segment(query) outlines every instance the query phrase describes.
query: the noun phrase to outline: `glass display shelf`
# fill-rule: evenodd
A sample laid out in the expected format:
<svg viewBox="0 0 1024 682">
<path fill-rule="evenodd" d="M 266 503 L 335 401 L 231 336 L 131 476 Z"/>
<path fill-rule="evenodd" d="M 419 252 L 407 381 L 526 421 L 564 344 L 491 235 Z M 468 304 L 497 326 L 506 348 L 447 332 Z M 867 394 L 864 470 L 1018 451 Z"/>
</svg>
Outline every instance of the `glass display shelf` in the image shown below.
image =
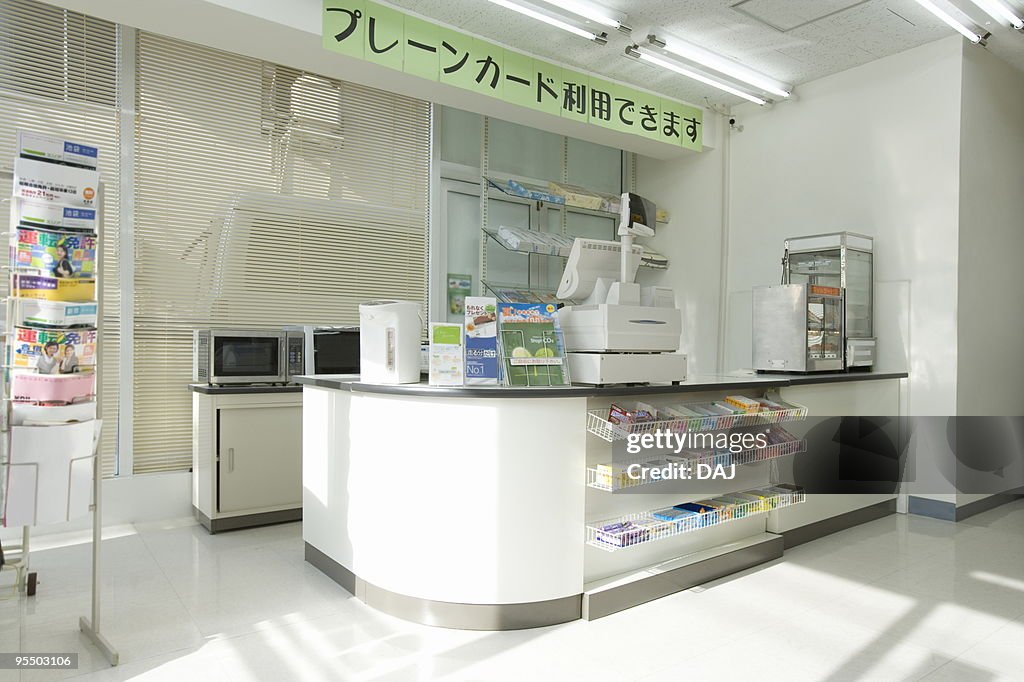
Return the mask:
<svg viewBox="0 0 1024 682">
<path fill-rule="evenodd" d="M 481 228 L 485 234 L 506 250 L 521 254 L 533 254 L 566 259 L 571 251 L 573 238 L 555 234 L 522 228 Z M 665 270 L 670 266 L 667 258 L 643 245 L 639 245 L 645 250 L 641 260 L 640 267 Z"/>
<path fill-rule="evenodd" d="M 482 283 L 486 290 L 500 302 L 513 303 L 549 303 L 571 305 L 576 305 L 577 301 L 569 299 L 557 299 L 555 289 L 530 287 L 522 284 L 508 283 L 499 283 L 483 280 Z"/>
<path fill-rule="evenodd" d="M 782 401 L 776 398 L 770 399 L 757 399 L 761 408 L 756 412 L 720 413 L 727 408 L 719 401 L 682 404 L 661 409 L 670 410 L 681 414 L 672 418 L 626 423 L 616 423 L 608 421 L 608 410 L 588 410 L 587 431 L 609 442 L 626 439 L 632 434 L 653 433 L 657 431 L 676 433 L 707 431 L 716 431 L 735 428 L 761 426 L 806 419 L 808 411 L 806 407 Z"/>
<path fill-rule="evenodd" d="M 716 498 L 681 505 L 690 509 L 672 507 L 631 514 L 586 525 L 586 543 L 609 553 L 688 533 L 694 532 L 744 518 L 803 503 L 806 498 L 804 490 L 786 483 L 773 486 L 724 495 Z"/>
<path fill-rule="evenodd" d="M 485 176 L 489 191 L 494 190 L 497 194 L 519 199 L 544 203 L 573 212 L 602 217 L 619 218 L 620 196 L 606 193 L 582 189 L 576 195 L 576 203 L 567 203 L 566 197 L 558 194 L 549 188 L 525 181 L 519 181 L 512 179 L 502 179 L 491 176 Z M 657 220 L 657 224 L 668 224 L 669 216 L 662 211 Z M 589 205 L 578 205 L 583 202 Z"/>
<path fill-rule="evenodd" d="M 806 441 L 797 438 L 781 427 L 772 425 L 767 431 L 770 445 L 736 452 L 726 451 L 686 451 L 676 454 L 651 455 L 632 461 L 597 465 L 587 469 L 587 485 L 598 490 L 613 492 L 659 483 L 660 479 L 651 478 L 648 473 L 651 469 L 672 466 L 681 466 L 690 471 L 697 471 L 698 465 L 721 466 L 757 464 L 806 451 Z"/>
</svg>

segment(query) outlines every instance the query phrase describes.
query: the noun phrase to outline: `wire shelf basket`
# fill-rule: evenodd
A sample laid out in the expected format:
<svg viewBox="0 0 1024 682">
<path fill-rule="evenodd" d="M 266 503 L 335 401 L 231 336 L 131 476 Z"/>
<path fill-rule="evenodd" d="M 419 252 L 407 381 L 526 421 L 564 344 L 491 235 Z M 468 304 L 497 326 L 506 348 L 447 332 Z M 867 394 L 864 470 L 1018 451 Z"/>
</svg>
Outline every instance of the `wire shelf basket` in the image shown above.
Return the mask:
<svg viewBox="0 0 1024 682">
<path fill-rule="evenodd" d="M 630 435 L 659 432 L 678 433 L 725 430 L 734 428 L 762 426 L 806 419 L 809 410 L 803 406 L 774 400 L 772 404 L 782 407 L 764 407 L 757 412 L 738 414 L 716 415 L 687 417 L 620 424 L 610 422 L 607 418 L 607 410 L 588 410 L 587 431 L 609 442 L 627 439 Z M 681 408 L 704 407 L 710 404 L 706 403 L 682 404 Z"/>
<path fill-rule="evenodd" d="M 776 486 L 768 488 L 732 494 L 723 497 L 751 498 L 747 501 L 728 502 L 717 499 L 699 502 L 692 505 L 707 508 L 704 512 L 685 513 L 673 507 L 631 514 L 586 525 L 586 540 L 587 544 L 605 551 L 612 552 L 696 531 L 805 502 L 804 490 L 793 487 Z"/>
<path fill-rule="evenodd" d="M 608 492 L 639 487 L 660 482 L 649 474 L 652 469 L 673 465 L 685 467 L 694 472 L 700 465 L 715 466 L 745 465 L 768 461 L 806 451 L 806 441 L 797 438 L 780 427 L 775 426 L 770 429 L 775 439 L 786 439 L 765 447 L 750 449 L 735 453 L 728 451 L 713 451 L 649 457 L 632 461 L 603 464 L 587 468 L 586 482 L 589 487 Z"/>
</svg>

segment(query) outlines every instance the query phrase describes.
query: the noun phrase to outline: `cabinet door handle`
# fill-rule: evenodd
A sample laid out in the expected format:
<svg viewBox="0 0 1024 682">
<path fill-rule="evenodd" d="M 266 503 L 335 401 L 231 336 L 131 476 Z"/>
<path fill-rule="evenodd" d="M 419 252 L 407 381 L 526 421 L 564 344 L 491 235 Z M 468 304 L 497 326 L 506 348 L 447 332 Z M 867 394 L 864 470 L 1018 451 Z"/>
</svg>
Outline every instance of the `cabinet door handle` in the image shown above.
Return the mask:
<svg viewBox="0 0 1024 682">
<path fill-rule="evenodd" d="M 230 473 L 234 471 L 234 448 L 228 448 L 228 472 Z"/>
</svg>

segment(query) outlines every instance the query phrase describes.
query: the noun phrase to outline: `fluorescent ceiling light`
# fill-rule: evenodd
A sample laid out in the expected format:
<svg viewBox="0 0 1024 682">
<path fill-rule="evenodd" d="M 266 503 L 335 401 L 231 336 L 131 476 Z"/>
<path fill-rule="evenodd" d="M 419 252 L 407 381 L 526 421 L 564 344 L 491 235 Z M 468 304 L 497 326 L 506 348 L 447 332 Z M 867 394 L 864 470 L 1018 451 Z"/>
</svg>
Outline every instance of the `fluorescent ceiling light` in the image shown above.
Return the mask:
<svg viewBox="0 0 1024 682">
<path fill-rule="evenodd" d="M 581 28 L 549 14 L 527 4 L 510 0 L 488 0 L 492 3 L 561 29 L 592 41 L 602 43 L 606 42 L 605 36 Z"/>
<path fill-rule="evenodd" d="M 963 20 L 956 16 L 956 10 L 944 0 L 915 0 L 922 6 L 973 43 L 981 43 L 985 37 L 979 32 L 970 26 Z"/>
<path fill-rule="evenodd" d="M 618 16 L 613 12 L 581 0 L 546 0 L 560 9 L 579 16 L 604 26 L 618 30 L 624 27 L 624 25 Z M 623 19 L 625 15 L 621 15 Z"/>
<path fill-rule="evenodd" d="M 1014 29 L 1020 30 L 1024 30 L 1024 18 L 1021 13 L 1011 8 L 1007 3 L 1002 0 L 972 0 L 973 3 L 997 20 L 1009 22 Z"/>
<path fill-rule="evenodd" d="M 626 54 L 697 81 L 727 92 L 759 105 L 767 105 L 767 100 L 753 95 L 721 81 L 706 76 L 677 63 L 643 51 L 637 48 L 631 49 L 627 48 Z"/>
<path fill-rule="evenodd" d="M 653 35 L 648 37 L 649 42 L 666 51 L 739 81 L 748 84 L 766 92 L 783 98 L 790 97 L 792 86 L 780 82 L 734 61 L 693 44 L 671 37 L 660 38 Z"/>
</svg>

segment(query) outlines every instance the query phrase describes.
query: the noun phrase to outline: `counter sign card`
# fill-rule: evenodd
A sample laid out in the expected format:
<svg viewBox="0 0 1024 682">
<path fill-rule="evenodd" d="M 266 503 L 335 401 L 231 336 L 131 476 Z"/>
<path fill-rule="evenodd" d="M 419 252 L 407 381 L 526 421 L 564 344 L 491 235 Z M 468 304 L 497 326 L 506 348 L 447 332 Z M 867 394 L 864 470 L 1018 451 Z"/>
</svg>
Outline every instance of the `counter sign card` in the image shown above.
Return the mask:
<svg viewBox="0 0 1024 682">
<path fill-rule="evenodd" d="M 462 323 L 431 323 L 430 334 L 429 383 L 436 386 L 462 386 L 464 382 L 464 360 L 463 327 Z"/>
<path fill-rule="evenodd" d="M 558 321 L 556 304 L 500 303 L 499 308 L 500 349 L 502 356 L 502 369 L 506 386 L 560 386 L 569 384 L 564 344 Z"/>
<path fill-rule="evenodd" d="M 499 376 L 499 367 L 497 341 L 497 300 L 492 297 L 466 297 L 465 302 L 465 375 L 467 385 L 497 385 Z"/>
</svg>

